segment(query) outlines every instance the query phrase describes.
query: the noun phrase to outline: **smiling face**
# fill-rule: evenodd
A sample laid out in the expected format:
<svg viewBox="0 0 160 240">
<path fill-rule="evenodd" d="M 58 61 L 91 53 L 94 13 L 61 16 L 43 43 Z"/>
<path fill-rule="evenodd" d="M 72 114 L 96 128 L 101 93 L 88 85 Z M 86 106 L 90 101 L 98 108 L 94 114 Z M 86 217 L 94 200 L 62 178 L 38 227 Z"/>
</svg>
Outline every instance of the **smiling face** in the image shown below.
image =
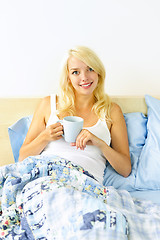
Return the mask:
<svg viewBox="0 0 160 240">
<path fill-rule="evenodd" d="M 83 62 L 77 58 L 73 56 L 71 56 L 68 60 L 68 74 L 69 80 L 71 83 L 76 93 L 80 94 L 87 95 L 93 94 L 93 92 L 97 86 L 98 82 L 98 75 L 93 69 L 88 66 Z"/>
</svg>

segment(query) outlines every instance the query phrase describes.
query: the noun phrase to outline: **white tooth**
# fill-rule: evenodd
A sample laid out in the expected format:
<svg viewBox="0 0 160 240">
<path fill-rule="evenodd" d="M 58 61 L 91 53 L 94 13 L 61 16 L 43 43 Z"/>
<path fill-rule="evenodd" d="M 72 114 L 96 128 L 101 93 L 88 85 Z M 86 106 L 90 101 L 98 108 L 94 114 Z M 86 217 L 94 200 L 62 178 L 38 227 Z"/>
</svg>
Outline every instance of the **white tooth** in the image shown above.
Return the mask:
<svg viewBox="0 0 160 240">
<path fill-rule="evenodd" d="M 82 86 L 89 86 L 90 84 L 91 83 L 84 85 Z"/>
</svg>

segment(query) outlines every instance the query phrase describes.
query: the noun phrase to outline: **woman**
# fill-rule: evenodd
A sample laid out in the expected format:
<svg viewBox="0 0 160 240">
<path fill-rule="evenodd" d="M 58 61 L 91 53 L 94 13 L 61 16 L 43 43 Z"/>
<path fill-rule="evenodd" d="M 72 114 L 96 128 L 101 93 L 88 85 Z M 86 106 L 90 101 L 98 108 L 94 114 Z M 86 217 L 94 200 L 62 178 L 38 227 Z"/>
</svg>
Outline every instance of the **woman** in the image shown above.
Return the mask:
<svg viewBox="0 0 160 240">
<path fill-rule="evenodd" d="M 25 140 L 20 150 L 19 161 L 21 161 L 28 156 L 41 154 L 45 155 L 52 154 L 65 158 L 76 164 L 81 166 L 96 178 L 99 182 L 103 183 L 103 175 L 107 160 L 115 170 L 120 174 L 126 178 L 131 172 L 131 165 L 128 142 L 127 132 L 125 122 L 122 111 L 118 105 L 111 102 L 109 98 L 104 91 L 105 70 L 101 61 L 93 51 L 86 47 L 80 46 L 70 50 L 62 72 L 62 75 L 60 81 L 60 94 L 57 96 L 52 95 L 44 98 L 36 110 L 29 130 Z M 62 136 L 63 132 L 63 127 L 58 120 L 70 115 L 81 116 L 84 120 L 84 127 L 78 136 L 75 143 L 70 144 L 65 142 Z"/>
</svg>

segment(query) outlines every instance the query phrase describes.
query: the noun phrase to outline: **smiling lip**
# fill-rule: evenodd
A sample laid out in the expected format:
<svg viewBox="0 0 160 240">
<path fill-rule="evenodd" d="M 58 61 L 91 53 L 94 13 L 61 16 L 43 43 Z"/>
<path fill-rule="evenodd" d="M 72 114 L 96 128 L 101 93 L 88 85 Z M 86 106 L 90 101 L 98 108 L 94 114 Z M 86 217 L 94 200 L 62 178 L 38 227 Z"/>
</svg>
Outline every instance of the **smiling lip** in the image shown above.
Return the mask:
<svg viewBox="0 0 160 240">
<path fill-rule="evenodd" d="M 91 82 L 89 83 L 82 84 L 79 86 L 86 88 L 87 88 L 91 86 L 93 82 Z"/>
</svg>

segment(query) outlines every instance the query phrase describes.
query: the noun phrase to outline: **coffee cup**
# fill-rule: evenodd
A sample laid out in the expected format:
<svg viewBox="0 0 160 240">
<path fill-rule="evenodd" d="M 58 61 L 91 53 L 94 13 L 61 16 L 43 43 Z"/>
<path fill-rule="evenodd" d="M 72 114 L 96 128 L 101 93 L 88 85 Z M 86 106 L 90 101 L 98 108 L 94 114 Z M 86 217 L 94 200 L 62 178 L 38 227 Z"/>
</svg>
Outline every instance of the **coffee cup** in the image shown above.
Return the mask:
<svg viewBox="0 0 160 240">
<path fill-rule="evenodd" d="M 63 120 L 59 120 L 58 122 L 60 122 L 63 126 L 63 130 L 64 132 L 63 136 L 66 142 L 68 142 L 72 143 L 76 142 L 76 139 L 78 135 L 81 131 L 83 129 L 83 125 L 84 121 L 83 118 L 75 116 L 66 116 L 68 117 L 64 117 Z"/>
</svg>

